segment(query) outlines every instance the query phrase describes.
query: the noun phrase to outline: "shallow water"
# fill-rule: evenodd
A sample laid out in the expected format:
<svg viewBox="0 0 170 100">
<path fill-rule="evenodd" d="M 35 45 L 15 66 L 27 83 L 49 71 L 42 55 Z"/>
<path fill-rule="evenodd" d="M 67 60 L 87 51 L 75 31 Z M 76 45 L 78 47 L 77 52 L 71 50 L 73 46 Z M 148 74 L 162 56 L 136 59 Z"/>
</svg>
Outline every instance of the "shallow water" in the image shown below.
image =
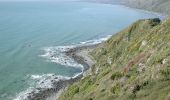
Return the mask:
<svg viewBox="0 0 170 100">
<path fill-rule="evenodd" d="M 87 43 L 82 41 L 95 42 L 87 40 L 93 40 L 108 36 L 119 31 L 138 19 L 143 18 L 160 17 L 155 14 L 150 13 L 125 7 L 119 5 L 99 4 L 83 2 L 0 2 L 0 100 L 7 100 L 13 99 L 16 95 L 32 86 L 33 88 L 37 83 L 37 79 L 44 78 L 48 79 L 49 75 L 73 76 L 77 73 L 81 72 L 80 65 L 70 66 L 69 67 L 67 63 L 63 65 L 63 60 L 60 59 L 62 55 L 55 49 L 59 46 L 73 45 L 80 43 Z M 48 56 L 42 57 L 47 53 L 54 53 L 54 59 L 48 58 Z M 50 52 L 46 52 L 47 48 Z M 74 61 L 71 63 L 75 63 Z M 69 62 L 70 60 L 66 61 Z"/>
</svg>

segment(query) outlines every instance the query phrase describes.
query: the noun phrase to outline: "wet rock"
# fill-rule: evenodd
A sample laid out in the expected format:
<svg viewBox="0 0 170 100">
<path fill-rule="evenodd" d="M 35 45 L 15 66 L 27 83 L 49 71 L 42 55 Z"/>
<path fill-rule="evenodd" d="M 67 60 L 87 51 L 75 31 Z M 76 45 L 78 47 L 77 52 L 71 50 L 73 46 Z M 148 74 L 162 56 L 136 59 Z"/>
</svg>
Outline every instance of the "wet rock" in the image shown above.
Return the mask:
<svg viewBox="0 0 170 100">
<path fill-rule="evenodd" d="M 58 79 L 58 77 L 53 78 L 56 79 Z"/>
</svg>

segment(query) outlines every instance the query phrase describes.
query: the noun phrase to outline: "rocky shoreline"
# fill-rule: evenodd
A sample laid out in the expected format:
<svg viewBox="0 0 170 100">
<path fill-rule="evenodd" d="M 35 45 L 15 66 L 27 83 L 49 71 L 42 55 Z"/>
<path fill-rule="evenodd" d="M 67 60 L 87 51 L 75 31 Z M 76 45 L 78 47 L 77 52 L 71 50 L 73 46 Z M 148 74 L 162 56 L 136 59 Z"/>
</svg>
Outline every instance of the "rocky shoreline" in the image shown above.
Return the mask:
<svg viewBox="0 0 170 100">
<path fill-rule="evenodd" d="M 84 67 L 81 73 L 75 77 L 68 79 L 60 79 L 57 81 L 53 81 L 52 79 L 53 88 L 48 88 L 44 89 L 40 88 L 36 89 L 40 92 L 36 93 L 36 91 L 33 91 L 33 92 L 29 94 L 28 99 L 29 100 L 52 100 L 47 98 L 54 98 L 54 100 L 56 100 L 58 96 L 62 93 L 58 93 L 65 89 L 68 85 L 70 85 L 79 80 L 83 77 L 85 72 L 88 70 L 89 70 L 90 66 L 91 66 L 95 63 L 94 62 L 90 56 L 89 53 L 90 52 L 98 45 L 100 45 L 98 44 L 96 45 L 89 45 L 81 46 L 73 48 L 70 48 L 68 51 L 64 52 L 65 54 L 73 59 Z M 58 78 L 57 76 L 56 79 Z M 55 97 L 56 95 L 56 99 Z"/>
<path fill-rule="evenodd" d="M 81 46 L 74 48 L 70 49 L 69 51 L 65 52 L 67 56 L 71 57 L 73 59 L 80 64 L 82 64 L 84 68 L 83 71 L 84 72 L 86 72 L 89 68 L 91 66 L 94 64 L 94 60 L 91 59 L 93 58 L 89 55 L 89 51 L 90 53 L 95 47 L 96 49 L 96 46 L 100 45 L 98 44 L 94 44 L 96 45 L 91 45 Z"/>
</svg>

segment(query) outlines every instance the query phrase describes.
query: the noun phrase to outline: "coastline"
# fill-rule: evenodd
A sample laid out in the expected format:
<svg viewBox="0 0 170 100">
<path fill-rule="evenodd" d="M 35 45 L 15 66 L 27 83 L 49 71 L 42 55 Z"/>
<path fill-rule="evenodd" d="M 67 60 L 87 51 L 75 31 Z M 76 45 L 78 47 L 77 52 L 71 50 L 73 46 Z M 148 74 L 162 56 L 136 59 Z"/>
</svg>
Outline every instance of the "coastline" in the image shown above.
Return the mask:
<svg viewBox="0 0 170 100">
<path fill-rule="evenodd" d="M 92 44 L 94 45 L 89 45 L 79 46 L 71 49 L 65 52 L 67 56 L 71 57 L 73 59 L 78 63 L 83 65 L 83 70 L 82 71 L 83 73 L 87 71 L 87 69 L 88 71 L 90 67 L 95 63 L 93 58 L 92 57 L 89 53 L 99 45 L 101 44 Z"/>
<path fill-rule="evenodd" d="M 91 55 L 89 53 L 99 45 L 101 43 L 97 44 L 87 45 L 77 46 L 72 48 L 68 48 L 69 50 L 64 52 L 66 55 L 67 56 L 74 60 L 78 63 L 82 65 L 83 65 L 83 67 L 82 72 L 81 72 L 75 76 L 68 79 L 60 79 L 57 81 L 53 80 L 51 81 L 55 81 L 53 83 L 53 88 L 48 89 L 50 88 L 42 89 L 40 88 L 38 93 L 37 94 L 34 90 L 32 93 L 28 94 L 28 98 L 26 99 L 31 100 L 55 100 L 66 90 L 68 86 L 78 81 L 88 74 L 89 73 L 90 73 L 91 68 L 90 68 L 95 62 Z"/>
<path fill-rule="evenodd" d="M 29 95 L 31 96 L 28 96 L 28 99 L 31 100 L 55 100 L 66 90 L 68 86 L 80 80 L 85 76 L 90 73 L 91 67 L 95 62 L 91 56 L 90 57 L 89 52 L 91 52 L 96 46 L 100 44 L 100 43 L 98 44 L 88 45 L 73 47 L 75 48 L 69 48 L 69 50 L 65 52 L 64 53 L 69 57 L 73 59 L 78 63 L 82 65 L 83 65 L 83 69 L 81 73 L 80 73 L 74 77 L 72 77 L 69 79 L 61 79 L 58 81 L 53 82 L 54 87 L 49 89 L 49 88 L 47 89 L 43 89 L 45 90 L 37 89 L 41 91 L 38 93 L 34 93 L 34 92 Z M 134 8 L 131 9 L 134 9 L 144 11 L 144 12 L 157 14 L 158 13 L 150 11 Z M 127 5 L 121 5 L 123 6 L 128 8 L 128 9 L 132 7 L 125 6 Z M 115 4 L 107 3 L 108 4 L 114 5 Z M 160 13 L 159 15 L 161 16 Z"/>
<path fill-rule="evenodd" d="M 93 58 L 89 53 L 99 45 L 102 43 L 98 43 L 98 44 L 89 45 L 85 45 L 79 46 L 72 48 L 71 47 L 68 51 L 64 52 L 67 56 L 73 59 L 78 63 L 84 66 L 83 67 L 82 73 L 78 74 L 76 77 L 72 77 L 72 78 L 66 81 L 63 81 L 63 83 L 68 83 L 60 88 L 56 88 L 60 90 L 56 91 L 55 91 L 51 93 L 50 92 L 50 96 L 45 96 L 48 97 L 44 100 L 54 100 L 58 99 L 61 94 L 65 91 L 67 91 L 67 87 L 80 80 L 87 75 L 90 74 L 91 70 L 91 67 L 94 63 L 95 65 L 95 60 Z M 133 9 L 148 13 L 151 13 L 156 15 L 163 20 L 168 16 L 168 15 L 158 12 L 151 11 L 143 9 L 136 8 L 128 6 L 123 4 L 114 3 L 110 3 L 94 2 L 90 2 L 93 3 L 98 3 L 114 5 L 120 5 L 127 8 L 128 9 Z M 59 86 L 60 87 L 60 83 Z M 42 100 L 42 98 L 40 99 Z"/>
<path fill-rule="evenodd" d="M 62 92 L 66 90 L 68 86 L 80 80 L 88 74 L 90 74 L 91 68 L 91 67 L 95 62 L 95 61 L 91 55 L 89 53 L 99 45 L 101 44 L 109 38 L 112 36 L 110 35 L 107 36 L 99 39 L 90 40 L 82 42 L 81 42 L 78 44 L 69 45 L 65 46 L 60 46 L 43 48 L 44 54 L 40 55 L 40 57 L 44 57 L 44 58 L 52 60 L 52 62 L 62 64 L 60 65 L 64 65 L 72 67 L 81 68 L 80 72 L 76 73 L 72 76 L 65 76 L 57 75 L 52 73 L 44 75 L 35 75 L 27 76 L 30 78 L 37 81 L 35 87 L 31 87 L 24 91 L 19 93 L 15 98 L 14 96 L 14 100 L 55 100 L 59 97 Z M 60 59 L 62 60 L 57 60 Z"/>
<path fill-rule="evenodd" d="M 103 2 L 89 1 L 82 1 L 85 2 L 95 3 L 104 4 L 115 5 L 119 5 L 127 8 L 128 9 L 133 9 L 144 12 L 149 13 L 151 13 L 161 17 L 161 19 L 166 19 L 169 15 L 167 13 L 152 11 L 154 10 L 148 10 L 144 8 L 140 8 L 129 6 L 123 3 L 113 2 Z"/>
<path fill-rule="evenodd" d="M 82 68 L 84 67 L 83 72 L 82 73 L 80 73 L 73 78 L 77 78 L 78 76 L 81 76 L 81 78 L 77 79 L 78 81 L 81 81 L 82 79 L 86 74 L 90 74 L 88 72 L 90 72 L 91 69 L 90 68 L 92 68 L 90 66 L 93 65 L 93 63 L 95 63 L 95 62 L 93 62 L 91 60 L 94 60 L 90 57 L 90 55 L 88 55 L 88 58 L 86 58 L 87 57 L 87 53 L 90 52 L 87 48 L 85 48 L 85 46 L 84 46 L 83 50 L 78 50 L 80 47 L 76 47 L 77 48 L 77 50 L 75 50 L 75 52 L 73 53 L 73 55 L 70 54 L 74 51 L 72 48 L 73 51 L 72 52 L 68 53 L 68 56 L 72 57 L 73 59 L 75 59 L 75 60 L 80 60 L 79 62 L 84 64 L 84 66 L 81 67 Z M 59 84 L 59 86 L 54 86 L 54 88 L 52 87 L 52 88 L 48 88 L 48 90 L 46 89 L 45 90 L 39 89 L 39 88 L 35 87 L 36 89 L 40 90 L 40 92 L 43 92 L 43 93 L 39 93 L 39 95 L 43 95 L 44 97 L 47 97 L 47 96 L 51 95 L 50 98 L 54 99 L 52 97 L 54 97 L 55 100 L 55 96 L 57 95 L 58 96 L 60 95 L 60 93 L 62 93 L 62 88 L 60 89 L 60 85 L 62 87 L 63 86 L 63 84 L 69 85 L 70 83 L 72 84 L 71 82 L 68 82 L 68 80 L 72 80 L 73 81 L 73 79 L 71 78 L 71 76 L 69 77 L 69 79 L 66 78 L 66 79 L 61 79 L 59 81 L 56 82 L 56 80 L 50 80 L 55 82 L 53 82 L 54 85 L 56 84 L 58 85 Z M 27 74 L 24 76 L 24 80 L 26 76 L 26 83 L 28 79 L 28 81 L 31 81 L 33 83 L 32 80 L 34 81 L 36 81 L 36 79 L 34 80 L 34 79 L 31 79 L 32 76 L 31 76 L 32 74 L 29 74 L 27 75 Z M 61 44 L 57 44 L 57 42 L 56 43 L 54 42 L 54 44 L 50 44 L 50 46 L 52 45 L 53 46 L 53 45 L 56 46 L 56 45 L 67 45 L 67 44 L 65 44 L 66 42 L 63 42 L 61 41 Z M 35 55 L 37 58 L 40 56 L 38 54 L 40 53 L 41 54 L 42 52 L 39 49 L 41 49 L 41 48 L 37 48 L 37 50 L 39 50 L 39 51 L 37 51 L 37 54 Z M 33 73 L 33 75 L 38 75 L 39 74 L 39 75 L 42 75 L 43 74 L 43 75 L 47 73 L 37 73 L 35 72 L 35 73 Z M 43 58 L 38 58 L 42 60 L 42 62 L 45 62 L 46 63 L 47 60 Z M 47 69 L 49 69 L 53 71 L 52 68 L 49 67 L 50 65 L 45 66 L 47 67 Z M 84 61 L 83 60 L 78 59 L 78 57 L 84 59 Z M 55 65 L 56 63 L 55 62 L 54 63 L 52 62 L 52 64 L 54 64 L 54 68 L 55 68 Z M 89 60 L 87 61 L 85 59 L 88 59 L 91 58 L 90 62 Z M 49 72 L 47 74 L 49 73 L 49 74 L 53 74 L 53 73 Z M 76 52 L 76 57 L 74 57 L 75 55 L 74 54 Z M 59 78 L 56 77 L 55 75 L 56 79 L 58 80 Z M 78 70 L 78 72 L 81 72 L 81 70 Z M 46 82 L 47 80 L 45 79 L 45 81 L 47 84 L 48 82 Z M 59 67 L 59 68 L 63 68 L 63 67 Z M 22 90 L 20 90 L 19 92 L 21 91 L 22 92 Z M 70 39 L 70 41 L 73 41 Z M 51 63 L 50 61 L 48 63 Z M 58 70 L 56 70 L 56 73 Z M 64 85 L 67 88 L 67 86 Z M 77 55 L 79 56 L 77 57 Z M 86 55 L 85 57 L 84 55 Z M 40 69 L 42 68 L 40 67 Z M 69 83 L 67 84 L 67 82 Z M 30 88 L 29 86 L 28 88 Z M 47 91 L 46 93 L 45 91 Z M 56 92 L 55 94 L 54 92 Z M 45 93 L 44 95 L 43 93 Z M 29 42 L 32 43 L 32 42 Z M 31 47 L 30 50 L 31 50 Z M 54 74 L 55 74 L 55 71 Z M 55 38 L 57 40 L 57 39 Z M 62 44 L 62 43 L 64 43 Z M 82 54 L 84 54 L 82 55 Z M 42 64 L 40 63 L 40 64 Z M 44 65 L 46 65 L 44 64 Z M 57 65 L 57 66 L 59 66 Z M 47 70 L 47 71 L 49 71 Z M 23 80 L 21 82 L 22 82 Z M 28 89 L 26 88 L 26 89 Z M 81 40 L 81 39 L 80 39 Z M 32 46 L 31 46 L 32 47 Z M 34 47 L 34 46 L 33 47 Z M 28 48 L 29 48 L 29 47 Z M 81 47 L 82 48 L 82 47 Z M 75 48 L 74 49 L 75 49 Z M 90 49 L 91 50 L 91 49 Z M 39 51 L 40 51 L 40 52 Z M 44 52 L 43 52 L 44 53 Z M 31 55 L 31 54 L 30 54 Z M 27 55 L 26 55 L 27 56 Z M 38 57 L 37 56 L 38 56 Z M 52 57 L 52 56 L 51 56 Z M 10 57 L 11 58 L 11 57 Z M 31 59 L 32 60 L 32 59 Z M 57 63 L 58 64 L 58 63 Z M 67 66 L 66 66 L 67 67 Z M 38 67 L 37 67 L 38 68 Z M 33 70 L 34 71 L 34 70 Z M 62 71 L 61 72 L 62 72 Z M 74 72 L 74 71 L 73 71 Z M 57 74 L 56 74 L 57 75 Z M 72 75 L 72 74 L 71 74 Z M 5 76 L 5 75 L 4 75 Z M 71 78 L 71 79 L 70 78 Z M 20 82 L 20 81 L 19 81 Z M 25 82 L 25 81 L 24 81 Z M 28 82 L 29 83 L 29 82 Z M 19 86 L 19 85 L 18 85 Z M 34 92 L 35 93 L 35 92 Z M 13 98 L 13 97 L 12 97 Z M 51 100 L 51 99 L 50 100 Z"/>
<path fill-rule="evenodd" d="M 55 94 L 57 95 L 53 95 L 56 97 L 55 100 L 58 99 L 61 94 L 65 91 L 66 91 L 68 86 L 79 80 L 80 80 L 88 74 L 89 74 L 91 70 L 91 67 L 94 63 L 95 65 L 95 62 L 91 55 L 89 53 L 96 48 L 96 46 L 100 45 L 98 44 L 94 44 L 92 45 L 78 46 L 79 47 L 72 48 L 69 50 L 65 52 L 67 56 L 71 57 L 73 59 L 78 63 L 83 65 L 83 69 L 81 74 L 80 74 L 76 77 L 72 79 L 69 80 L 71 81 L 67 84 L 68 85 L 64 87 L 59 91 L 57 91 L 59 92 Z M 54 97 L 48 97 L 47 100 L 53 100 L 53 98 Z M 48 98 L 52 98 L 52 99 L 48 99 Z M 74 80 L 75 79 L 77 80 Z"/>
<path fill-rule="evenodd" d="M 70 51 L 65 52 L 67 56 L 71 57 L 73 59 L 78 63 L 83 65 L 83 68 L 82 73 L 80 73 L 76 78 L 75 76 L 76 80 L 71 79 L 71 81 L 68 85 L 64 87 L 57 93 L 56 92 L 55 98 L 56 96 L 55 100 L 59 98 L 59 97 L 63 92 L 67 90 L 67 87 L 75 82 L 80 80 L 88 74 L 90 74 L 91 70 L 91 67 L 94 63 L 95 65 L 95 60 L 93 58 L 89 53 L 93 51 L 98 45 L 100 45 L 100 43 L 98 44 L 88 45 L 80 46 L 76 47 L 69 50 Z M 49 100 L 53 100 L 51 99 L 46 99 Z"/>
</svg>

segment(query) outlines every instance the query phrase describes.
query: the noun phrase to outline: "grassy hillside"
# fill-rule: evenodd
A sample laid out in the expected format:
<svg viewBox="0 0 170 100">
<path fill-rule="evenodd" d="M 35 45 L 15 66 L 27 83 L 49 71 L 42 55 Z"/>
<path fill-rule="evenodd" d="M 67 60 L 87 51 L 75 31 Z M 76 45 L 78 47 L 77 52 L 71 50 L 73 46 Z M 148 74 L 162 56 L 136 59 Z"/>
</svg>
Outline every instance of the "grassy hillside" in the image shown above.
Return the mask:
<svg viewBox="0 0 170 100">
<path fill-rule="evenodd" d="M 83 0 L 86 1 L 98 2 L 107 3 L 116 3 L 125 5 L 131 7 L 141 9 L 150 10 L 148 11 L 153 11 L 165 14 L 168 14 L 169 16 L 170 12 L 170 0 Z"/>
<path fill-rule="evenodd" d="M 97 48 L 91 53 L 96 60 L 97 63 L 92 67 L 92 74 L 88 76 L 76 83 L 70 86 L 67 91 L 60 96 L 59 100 L 131 100 L 135 99 L 140 100 L 170 100 L 170 18 L 162 22 L 158 19 L 154 19 L 140 20 L 136 22 L 127 28 L 113 36 L 107 41 L 101 45 Z"/>
<path fill-rule="evenodd" d="M 166 14 L 170 14 L 170 0 L 121 0 L 123 3 L 125 5 L 136 8 L 150 10 L 148 11 L 153 11 L 162 13 Z"/>
</svg>

